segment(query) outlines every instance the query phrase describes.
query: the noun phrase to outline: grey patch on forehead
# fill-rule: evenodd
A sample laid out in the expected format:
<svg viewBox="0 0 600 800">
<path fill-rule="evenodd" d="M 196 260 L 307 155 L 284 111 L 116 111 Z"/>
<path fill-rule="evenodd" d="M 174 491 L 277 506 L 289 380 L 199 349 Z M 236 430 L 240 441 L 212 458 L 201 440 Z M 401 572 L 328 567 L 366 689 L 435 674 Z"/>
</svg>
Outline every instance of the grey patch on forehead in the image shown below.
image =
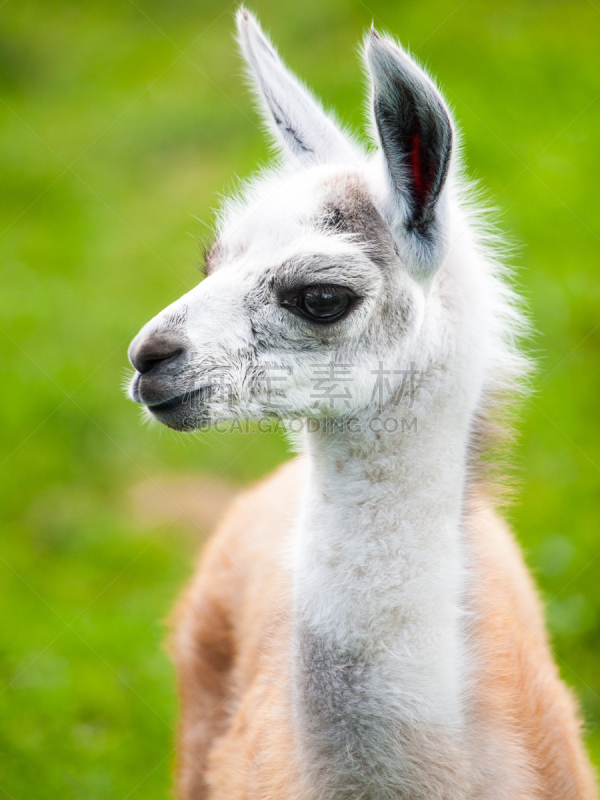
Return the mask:
<svg viewBox="0 0 600 800">
<path fill-rule="evenodd" d="M 356 175 L 347 174 L 327 180 L 322 186 L 324 193 L 323 204 L 317 218 L 317 224 L 326 231 L 343 234 L 354 234 L 359 241 L 368 245 L 368 256 L 379 265 L 385 265 L 395 258 L 395 250 L 390 232 L 383 218 L 379 212 L 367 188 Z"/>
</svg>

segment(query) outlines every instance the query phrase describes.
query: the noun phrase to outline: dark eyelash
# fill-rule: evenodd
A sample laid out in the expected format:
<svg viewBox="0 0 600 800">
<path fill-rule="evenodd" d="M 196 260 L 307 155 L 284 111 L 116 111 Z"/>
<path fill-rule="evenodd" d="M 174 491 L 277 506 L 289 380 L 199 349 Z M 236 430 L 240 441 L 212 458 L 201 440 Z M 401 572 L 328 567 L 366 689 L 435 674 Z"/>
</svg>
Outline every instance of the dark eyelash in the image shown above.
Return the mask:
<svg viewBox="0 0 600 800">
<path fill-rule="evenodd" d="M 329 289 L 340 290 L 352 297 L 354 299 L 358 299 L 358 295 L 350 288 L 342 285 L 318 281 L 311 283 L 302 283 L 291 285 L 278 287 L 276 291 L 279 303 L 281 303 L 294 298 L 311 289 Z"/>
</svg>

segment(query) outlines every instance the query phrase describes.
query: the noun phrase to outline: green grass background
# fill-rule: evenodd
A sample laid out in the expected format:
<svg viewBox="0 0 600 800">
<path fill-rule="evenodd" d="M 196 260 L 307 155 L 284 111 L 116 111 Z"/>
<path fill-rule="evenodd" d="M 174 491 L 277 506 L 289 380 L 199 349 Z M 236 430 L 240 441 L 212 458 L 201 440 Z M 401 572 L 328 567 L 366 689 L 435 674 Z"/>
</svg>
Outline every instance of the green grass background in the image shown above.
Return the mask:
<svg viewBox="0 0 600 800">
<path fill-rule="evenodd" d="M 220 192 L 268 157 L 232 39 L 234 6 L 218 0 L 98 0 L 94 2 L 7 0 L 0 7 L 0 281 L 1 505 L 4 522 L 0 546 L 0 794 L 18 800 L 36 798 L 161 798 L 169 795 L 176 708 L 172 667 L 162 647 L 165 617 L 191 570 L 196 544 L 179 520 L 166 527 L 132 521 L 127 498 L 131 486 L 146 478 L 201 472 L 243 483 L 262 475 L 288 456 L 284 440 L 274 435 L 208 436 L 198 441 L 140 425 L 137 410 L 122 394 L 128 342 L 146 320 L 197 282 L 198 243 Z M 526 407 L 517 457 L 519 488 L 511 516 L 546 601 L 555 650 L 564 676 L 581 698 L 594 759 L 600 764 L 600 541 L 599 528 L 600 266 L 600 136 L 600 6 L 591 2 L 536 0 L 365 0 L 255 0 L 252 4 L 291 65 L 356 130 L 362 127 L 362 75 L 354 47 L 371 21 L 397 34 L 440 79 L 464 132 L 468 166 L 503 211 L 502 226 L 521 247 L 514 260 L 539 333 L 532 343 L 541 360 L 534 399 Z"/>
</svg>

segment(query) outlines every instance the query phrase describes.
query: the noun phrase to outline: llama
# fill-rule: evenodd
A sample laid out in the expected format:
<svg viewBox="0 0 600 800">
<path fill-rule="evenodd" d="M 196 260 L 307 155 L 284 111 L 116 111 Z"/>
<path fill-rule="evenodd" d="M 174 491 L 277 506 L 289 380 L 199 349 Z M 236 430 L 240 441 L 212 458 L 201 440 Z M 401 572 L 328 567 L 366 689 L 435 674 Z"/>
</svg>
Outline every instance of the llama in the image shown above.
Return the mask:
<svg viewBox="0 0 600 800">
<path fill-rule="evenodd" d="M 178 676 L 181 708 L 177 791 L 184 800 L 400 800 L 585 800 L 596 797 L 593 775 L 582 745 L 576 707 L 550 656 L 539 601 L 513 537 L 497 514 L 485 471 L 491 421 L 524 384 L 528 366 L 517 346 L 525 319 L 463 177 L 451 115 L 434 83 L 396 43 L 372 30 L 363 49 L 371 84 L 374 151 L 370 153 L 332 119 L 285 66 L 251 14 L 242 8 L 237 15 L 239 39 L 266 122 L 281 151 L 275 167 L 264 171 L 224 205 L 202 283 L 151 320 L 135 338 L 128 353 L 136 372 L 129 392 L 151 417 L 178 431 L 198 430 L 224 420 L 279 418 L 298 428 L 300 455 L 237 500 L 203 555 L 202 564 L 175 613 L 172 647 Z"/>
</svg>

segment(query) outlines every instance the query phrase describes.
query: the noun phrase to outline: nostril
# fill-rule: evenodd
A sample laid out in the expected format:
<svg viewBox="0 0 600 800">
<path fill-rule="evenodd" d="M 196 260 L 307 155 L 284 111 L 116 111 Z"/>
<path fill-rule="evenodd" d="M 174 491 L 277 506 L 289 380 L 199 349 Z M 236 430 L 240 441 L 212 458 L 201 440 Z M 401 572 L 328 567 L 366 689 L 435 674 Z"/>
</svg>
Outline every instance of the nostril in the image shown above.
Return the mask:
<svg viewBox="0 0 600 800">
<path fill-rule="evenodd" d="M 130 353 L 130 359 L 133 366 L 142 374 L 146 374 L 158 365 L 173 359 L 184 351 L 180 339 L 164 335 L 158 335 L 154 334 L 144 341 Z"/>
<path fill-rule="evenodd" d="M 166 361 L 170 360 L 181 353 L 181 349 L 174 352 L 169 355 L 158 358 L 146 359 L 140 362 L 139 366 L 136 367 L 138 371 L 142 374 L 146 374 L 152 370 L 155 366 Z"/>
</svg>

